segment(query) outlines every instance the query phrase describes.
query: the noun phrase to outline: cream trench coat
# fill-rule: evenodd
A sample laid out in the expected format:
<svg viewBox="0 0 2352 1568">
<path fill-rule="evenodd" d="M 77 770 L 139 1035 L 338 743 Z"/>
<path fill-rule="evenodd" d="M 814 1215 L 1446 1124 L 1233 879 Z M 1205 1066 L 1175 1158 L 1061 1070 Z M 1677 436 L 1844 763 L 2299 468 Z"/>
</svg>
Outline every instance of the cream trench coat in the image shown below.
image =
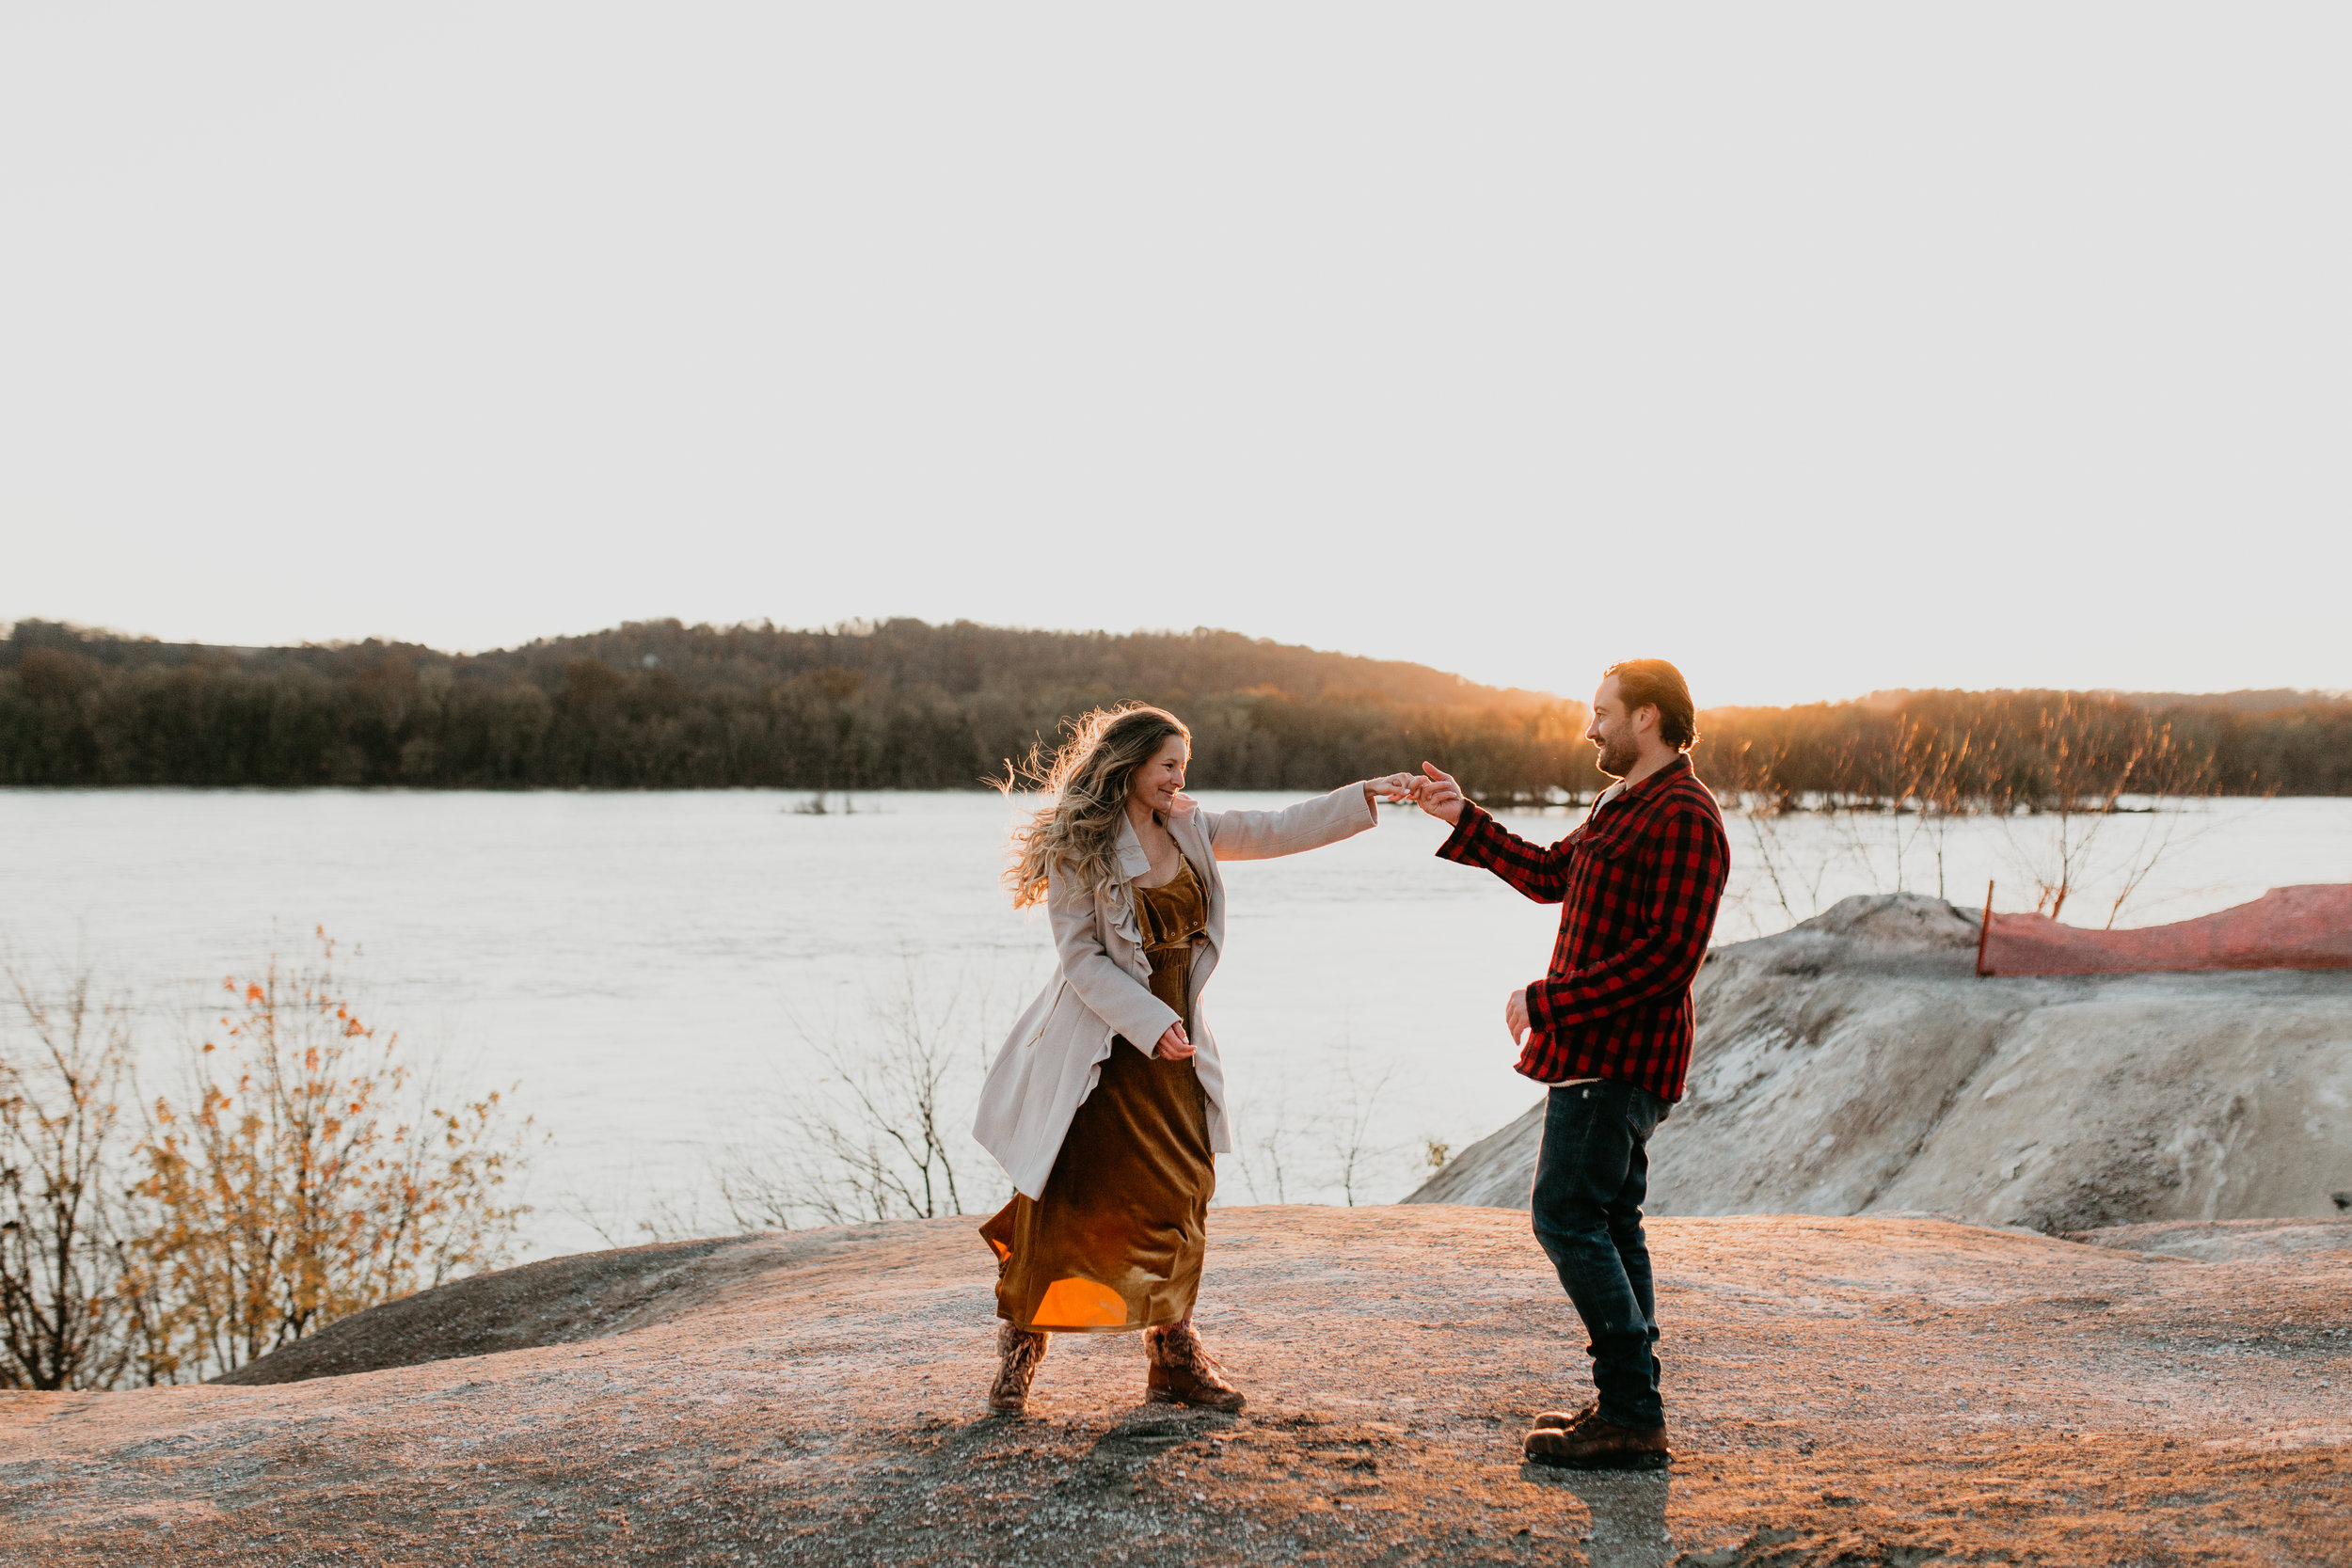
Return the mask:
<svg viewBox="0 0 2352 1568">
<path fill-rule="evenodd" d="M 1040 1198 L 1078 1107 L 1092 1092 L 1118 1037 L 1148 1055 L 1178 1015 L 1149 990 L 1150 970 L 1129 883 L 1151 867 L 1137 834 L 1122 814 L 1119 842 L 1120 883 L 1100 894 L 1075 886 L 1057 870 L 1049 879 L 1047 905 L 1058 961 L 1057 973 L 1014 1025 L 983 1086 L 974 1132 L 977 1140 L 997 1159 L 1021 1193 Z M 1205 1094 L 1212 1150 L 1233 1150 L 1221 1064 L 1215 1037 L 1200 1009 L 1200 997 L 1217 962 L 1224 936 L 1226 905 L 1219 861 L 1272 858 L 1319 847 L 1374 827 L 1377 814 L 1361 784 L 1352 784 L 1321 798 L 1275 812 L 1190 810 L 1169 817 L 1169 832 L 1206 886 L 1206 933 L 1197 943 L 1189 982 L 1196 1069 Z"/>
</svg>

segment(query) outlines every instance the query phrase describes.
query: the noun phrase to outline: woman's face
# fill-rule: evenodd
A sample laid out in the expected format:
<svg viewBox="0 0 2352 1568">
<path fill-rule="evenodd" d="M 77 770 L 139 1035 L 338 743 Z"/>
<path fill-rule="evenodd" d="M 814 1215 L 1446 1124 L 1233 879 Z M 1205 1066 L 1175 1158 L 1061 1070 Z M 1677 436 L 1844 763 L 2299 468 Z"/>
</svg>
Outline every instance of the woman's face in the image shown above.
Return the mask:
<svg viewBox="0 0 2352 1568">
<path fill-rule="evenodd" d="M 1176 796 L 1184 787 L 1188 752 L 1187 743 L 1183 736 L 1170 735 L 1150 759 L 1136 769 L 1130 785 L 1130 800 L 1149 810 L 1165 815 L 1171 813 Z"/>
</svg>

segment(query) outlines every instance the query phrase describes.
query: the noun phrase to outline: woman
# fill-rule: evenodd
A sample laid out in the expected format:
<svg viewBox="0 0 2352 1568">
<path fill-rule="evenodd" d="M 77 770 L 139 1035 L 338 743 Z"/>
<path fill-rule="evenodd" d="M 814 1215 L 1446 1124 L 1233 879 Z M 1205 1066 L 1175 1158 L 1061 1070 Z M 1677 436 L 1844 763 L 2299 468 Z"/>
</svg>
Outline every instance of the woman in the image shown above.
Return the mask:
<svg viewBox="0 0 2352 1568">
<path fill-rule="evenodd" d="M 983 1088 L 975 1134 L 1013 1178 L 1016 1196 L 980 1228 L 998 1259 L 999 1370 L 989 1399 L 993 1412 L 1019 1415 L 1051 1332 L 1144 1332 L 1148 1401 L 1237 1410 L 1245 1397 L 1224 1381 L 1192 1326 L 1216 1153 L 1232 1150 L 1221 1062 L 1198 1004 L 1223 943 L 1226 893 L 1216 862 L 1298 853 L 1373 827 L 1375 798 L 1406 799 L 1412 775 L 1367 781 L 1279 812 L 1206 812 L 1183 795 L 1190 732 L 1167 711 L 1134 705 L 1089 713 L 1049 764 L 1030 769 L 1051 801 L 1015 832 L 1008 881 L 1016 908 L 1046 903 L 1058 958 L 1057 973 L 1013 1028 Z"/>
</svg>

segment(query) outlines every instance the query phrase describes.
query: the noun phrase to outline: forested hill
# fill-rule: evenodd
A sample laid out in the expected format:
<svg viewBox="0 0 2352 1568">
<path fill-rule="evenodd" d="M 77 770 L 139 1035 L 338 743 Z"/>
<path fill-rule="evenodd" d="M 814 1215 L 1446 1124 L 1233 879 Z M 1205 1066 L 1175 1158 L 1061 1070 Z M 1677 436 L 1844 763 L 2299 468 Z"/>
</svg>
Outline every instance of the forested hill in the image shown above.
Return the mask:
<svg viewBox="0 0 2352 1568">
<path fill-rule="evenodd" d="M 1209 630 L 1116 636 L 897 621 L 821 631 L 651 622 L 468 657 L 383 641 L 262 650 L 167 643 L 24 621 L 0 645 L 0 782 L 16 784 L 401 785 L 445 787 L 694 787 L 756 785 L 814 789 L 971 787 L 1088 707 L 1131 698 L 1170 706 L 1194 728 L 1197 786 L 1313 789 L 1447 755 L 1481 791 L 1509 796 L 1592 786 L 1581 707 L 1542 694 L 1482 687 L 1420 665 L 1372 660 Z"/>
<path fill-rule="evenodd" d="M 1427 667 L 1317 651 L 1212 630 L 1116 636 L 899 621 L 819 631 L 653 622 L 464 657 L 383 641 L 262 650 L 172 644 L 26 621 L 0 642 L 0 784 L 626 788 L 755 785 L 814 790 L 972 787 L 1089 706 L 1132 699 L 1171 706 L 1194 728 L 1197 786 L 1308 790 L 1437 759 L 1482 798 L 1522 800 L 1597 788 L 1581 705 L 1541 693 L 1481 687 Z M 2209 696 L 2029 691 L 1900 691 L 1843 703 L 1704 711 L 1697 768 L 1717 788 L 1836 809 L 2008 810 L 2151 793 L 2352 794 L 2352 701 L 2315 693 L 2251 692 Z"/>
</svg>

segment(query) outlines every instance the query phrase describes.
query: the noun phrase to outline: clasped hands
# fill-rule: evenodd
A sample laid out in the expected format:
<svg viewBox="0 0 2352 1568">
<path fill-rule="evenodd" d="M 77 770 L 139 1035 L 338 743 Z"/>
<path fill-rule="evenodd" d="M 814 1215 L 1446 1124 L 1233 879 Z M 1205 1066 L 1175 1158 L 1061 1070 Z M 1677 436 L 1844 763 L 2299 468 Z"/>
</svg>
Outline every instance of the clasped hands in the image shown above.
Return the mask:
<svg viewBox="0 0 2352 1568">
<path fill-rule="evenodd" d="M 1422 773 L 1404 772 L 1366 781 L 1366 792 L 1391 802 L 1410 801 L 1426 813 L 1451 824 L 1458 823 L 1465 797 L 1454 779 L 1424 762 Z"/>
</svg>

